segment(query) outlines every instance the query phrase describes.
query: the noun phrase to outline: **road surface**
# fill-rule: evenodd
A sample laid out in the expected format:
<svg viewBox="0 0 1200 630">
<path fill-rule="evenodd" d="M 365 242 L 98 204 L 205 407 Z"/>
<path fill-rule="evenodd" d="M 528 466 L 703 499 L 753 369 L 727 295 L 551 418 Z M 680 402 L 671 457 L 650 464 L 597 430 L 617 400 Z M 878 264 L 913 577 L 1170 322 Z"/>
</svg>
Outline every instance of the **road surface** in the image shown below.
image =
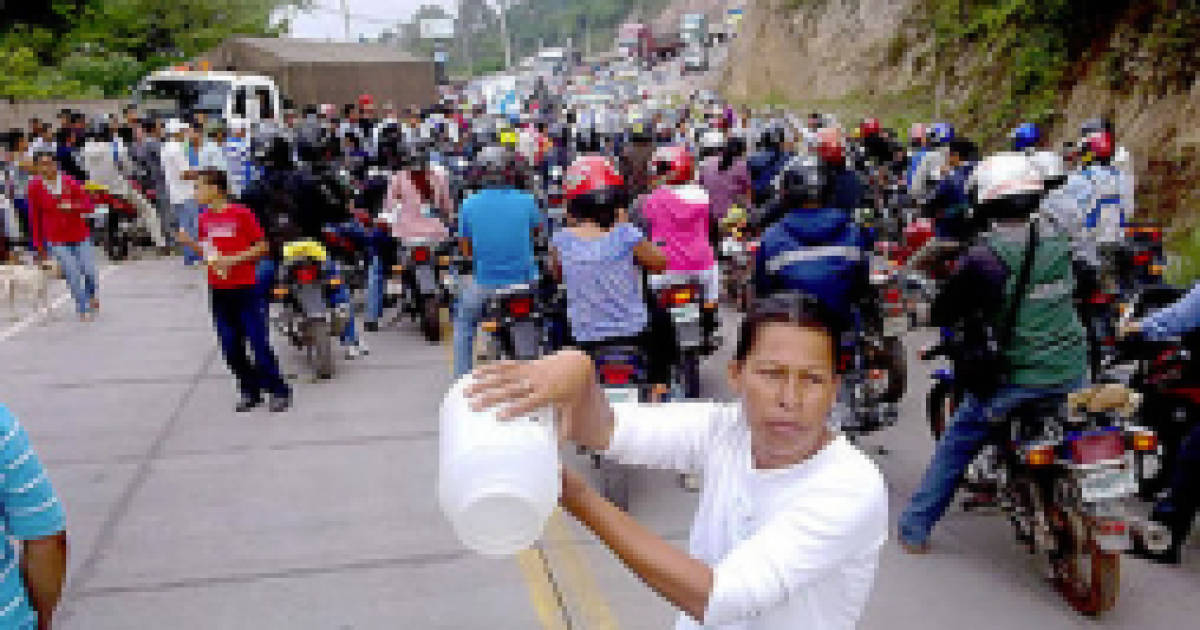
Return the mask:
<svg viewBox="0 0 1200 630">
<path fill-rule="evenodd" d="M 333 382 L 295 381 L 295 409 L 285 414 L 233 413 L 234 386 L 217 351 L 198 271 L 184 269 L 177 260 L 146 260 L 110 268 L 102 283 L 103 312 L 96 323 L 79 324 L 62 304 L 50 321 L 0 322 L 0 399 L 25 423 L 67 509 L 71 543 L 69 583 L 57 627 L 68 630 L 357 629 L 669 629 L 675 614 L 590 537 L 561 515 L 552 519 L 540 548 L 511 559 L 486 560 L 465 551 L 451 535 L 434 501 L 437 406 L 450 381 L 448 345 L 429 346 L 408 322 L 370 335 L 371 356 L 342 364 Z M 935 532 L 933 554 L 908 557 L 891 541 L 884 548 L 878 579 L 860 627 L 869 630 L 1057 628 L 1187 628 L 1200 616 L 1200 553 L 1173 570 L 1126 559 L 1118 607 L 1098 621 L 1079 618 L 1047 587 L 1037 565 L 1019 551 L 1003 518 L 954 511 Z M 867 440 L 867 448 L 886 445 L 888 453 L 874 456 L 888 479 L 893 517 L 917 482 L 932 446 L 923 425 L 922 399 L 929 380 L 915 363 L 900 425 Z M 677 544 L 684 545 L 696 496 L 680 489 L 673 474 L 638 472 L 631 507 L 636 517 Z M 706 391 L 718 398 L 726 396 L 720 377 L 735 331 L 727 326 L 725 353 L 707 361 L 703 374 Z M 297 354 L 276 342 L 287 371 L 298 371 Z"/>
</svg>

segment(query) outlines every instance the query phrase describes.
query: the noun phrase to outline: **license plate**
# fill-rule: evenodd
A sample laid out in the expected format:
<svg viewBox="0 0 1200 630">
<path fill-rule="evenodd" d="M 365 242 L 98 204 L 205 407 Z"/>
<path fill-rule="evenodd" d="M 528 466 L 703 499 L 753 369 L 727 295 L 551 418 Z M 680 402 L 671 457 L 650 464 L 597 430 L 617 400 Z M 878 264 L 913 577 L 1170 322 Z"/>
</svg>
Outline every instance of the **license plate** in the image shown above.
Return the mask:
<svg viewBox="0 0 1200 630">
<path fill-rule="evenodd" d="M 691 304 L 671 309 L 671 315 L 674 322 L 679 323 L 695 321 L 699 319 L 700 315 L 700 308 L 698 304 Z"/>
<path fill-rule="evenodd" d="M 638 392 L 636 388 L 618 387 L 607 387 L 603 389 L 610 404 L 630 402 L 638 402 Z"/>
<path fill-rule="evenodd" d="M 1080 484 L 1082 499 L 1086 502 L 1092 502 L 1128 496 L 1137 492 L 1137 483 L 1132 470 L 1128 468 L 1123 468 L 1119 470 L 1106 470 L 1091 474 L 1081 479 Z"/>
<path fill-rule="evenodd" d="M 905 317 L 886 317 L 884 323 L 884 335 L 889 337 L 894 336 L 899 336 L 905 333 L 909 324 Z"/>
<path fill-rule="evenodd" d="M 396 279 L 390 279 L 387 284 L 387 291 L 388 295 L 402 295 L 404 291 L 404 288 L 402 280 Z"/>
<path fill-rule="evenodd" d="M 724 255 L 729 256 L 742 252 L 742 245 L 738 240 L 729 239 L 722 242 L 722 251 Z"/>
</svg>

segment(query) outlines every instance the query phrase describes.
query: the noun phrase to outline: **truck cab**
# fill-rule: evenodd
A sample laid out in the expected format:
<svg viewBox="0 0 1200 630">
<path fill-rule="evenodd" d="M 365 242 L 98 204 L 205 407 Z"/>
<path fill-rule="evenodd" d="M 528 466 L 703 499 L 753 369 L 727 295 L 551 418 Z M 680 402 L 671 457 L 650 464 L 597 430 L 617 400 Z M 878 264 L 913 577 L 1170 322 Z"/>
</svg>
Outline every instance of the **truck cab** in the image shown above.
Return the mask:
<svg viewBox="0 0 1200 630">
<path fill-rule="evenodd" d="M 141 81 L 135 90 L 135 103 L 153 117 L 179 118 L 201 113 L 229 124 L 235 121 L 254 123 L 279 123 L 281 119 L 281 101 L 278 87 L 272 79 L 266 76 L 224 72 L 197 71 L 188 69 L 174 69 L 152 73 Z"/>
</svg>

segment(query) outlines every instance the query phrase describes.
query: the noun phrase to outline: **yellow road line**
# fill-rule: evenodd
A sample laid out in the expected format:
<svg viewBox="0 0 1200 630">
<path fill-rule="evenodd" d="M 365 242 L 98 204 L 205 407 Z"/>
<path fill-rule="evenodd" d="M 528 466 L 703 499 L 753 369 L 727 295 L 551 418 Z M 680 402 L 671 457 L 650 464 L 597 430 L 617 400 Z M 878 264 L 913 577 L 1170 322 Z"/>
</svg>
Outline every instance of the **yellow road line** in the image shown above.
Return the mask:
<svg viewBox="0 0 1200 630">
<path fill-rule="evenodd" d="M 530 599 L 541 626 L 546 630 L 568 630 L 560 606 L 544 562 L 541 555 L 537 549 L 528 549 L 517 554 L 516 560 L 529 590 Z"/>
<path fill-rule="evenodd" d="M 588 564 L 575 541 L 562 511 L 556 510 L 547 522 L 544 537 L 547 549 L 552 552 L 550 556 L 556 569 L 559 584 L 563 585 L 567 595 L 577 606 L 582 616 L 582 628 L 589 630 L 618 630 L 619 626 L 610 606 L 596 582 Z"/>
</svg>

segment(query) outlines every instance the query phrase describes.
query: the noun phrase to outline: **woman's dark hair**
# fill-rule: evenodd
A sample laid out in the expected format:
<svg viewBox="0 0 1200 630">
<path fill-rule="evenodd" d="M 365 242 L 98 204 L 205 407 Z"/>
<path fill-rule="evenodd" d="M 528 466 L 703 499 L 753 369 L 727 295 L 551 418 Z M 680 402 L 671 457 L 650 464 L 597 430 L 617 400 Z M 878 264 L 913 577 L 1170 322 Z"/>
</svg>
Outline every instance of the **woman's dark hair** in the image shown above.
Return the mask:
<svg viewBox="0 0 1200 630">
<path fill-rule="evenodd" d="M 580 195 L 571 200 L 568 205 L 568 212 L 574 219 L 592 222 L 607 230 L 614 225 L 616 220 L 616 211 L 620 204 L 619 191 L 611 189 L 601 189 Z"/>
<path fill-rule="evenodd" d="M 198 180 L 215 187 L 220 190 L 222 195 L 228 195 L 229 189 L 227 174 L 222 169 L 203 169 L 197 174 Z"/>
<path fill-rule="evenodd" d="M 788 291 L 776 293 L 755 299 L 742 322 L 734 355 L 734 360 L 739 363 L 744 363 L 754 346 L 762 330 L 766 325 L 775 323 L 790 324 L 804 328 L 816 329 L 826 332 L 830 337 L 831 351 L 835 372 L 839 371 L 840 342 L 844 326 L 840 320 L 816 298 L 806 293 Z"/>
</svg>

